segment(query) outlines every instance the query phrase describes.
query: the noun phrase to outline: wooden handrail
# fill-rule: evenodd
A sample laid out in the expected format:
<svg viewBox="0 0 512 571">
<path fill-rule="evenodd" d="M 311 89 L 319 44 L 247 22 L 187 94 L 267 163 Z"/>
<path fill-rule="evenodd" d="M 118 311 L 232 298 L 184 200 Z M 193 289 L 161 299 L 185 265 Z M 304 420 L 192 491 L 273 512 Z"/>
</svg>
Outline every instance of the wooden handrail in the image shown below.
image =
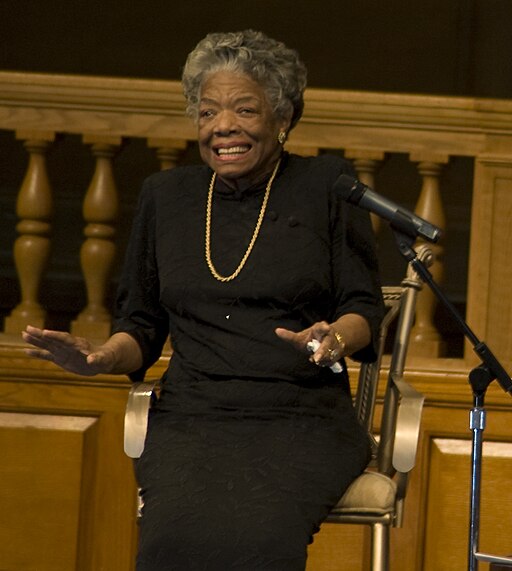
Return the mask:
<svg viewBox="0 0 512 571">
<path fill-rule="evenodd" d="M 59 132 L 78 133 L 91 132 L 115 135 L 143 137 L 174 136 L 195 139 L 195 128 L 184 114 L 185 106 L 180 83 L 175 81 L 11 72 L 0 71 L 0 128 L 12 130 L 42 128 Z M 512 101 L 491 99 L 333 90 L 310 88 L 305 93 L 305 112 L 293 136 L 300 142 L 306 137 L 310 145 L 328 142 L 331 148 L 344 148 L 347 141 L 356 137 L 344 133 L 339 127 L 388 129 L 390 151 L 411 152 L 411 145 L 401 146 L 423 133 L 418 144 L 422 145 L 430 140 L 444 144 L 436 150 L 452 154 L 473 155 L 483 150 L 483 138 L 492 135 L 510 135 L 512 131 Z M 321 125 L 327 129 L 330 137 L 310 131 Z M 447 137 L 454 133 L 464 134 L 466 139 L 454 141 Z M 91 114 L 99 117 L 96 123 L 90 123 Z M 124 117 L 124 121 L 109 123 L 120 116 Z M 375 143 L 375 148 L 381 149 L 382 145 Z M 338 135 L 339 141 L 331 140 Z"/>
</svg>

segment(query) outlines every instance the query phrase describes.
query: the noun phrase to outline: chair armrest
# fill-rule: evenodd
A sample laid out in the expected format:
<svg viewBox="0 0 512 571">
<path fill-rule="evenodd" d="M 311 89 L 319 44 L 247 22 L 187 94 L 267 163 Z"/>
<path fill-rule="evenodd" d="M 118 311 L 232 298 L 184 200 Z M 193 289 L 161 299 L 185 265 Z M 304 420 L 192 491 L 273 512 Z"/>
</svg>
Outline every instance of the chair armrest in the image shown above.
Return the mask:
<svg viewBox="0 0 512 571">
<path fill-rule="evenodd" d="M 124 450 L 127 455 L 132 458 L 140 458 L 144 447 L 147 429 L 149 411 L 154 398 L 157 381 L 143 382 L 134 384 L 129 392 L 127 404 L 125 412 L 124 429 Z"/>
<path fill-rule="evenodd" d="M 397 415 L 392 463 L 394 468 L 399 472 L 407 473 L 414 467 L 418 444 L 424 396 L 404 380 L 402 376 L 392 375 L 392 380 L 399 394 L 400 398 Z"/>
</svg>

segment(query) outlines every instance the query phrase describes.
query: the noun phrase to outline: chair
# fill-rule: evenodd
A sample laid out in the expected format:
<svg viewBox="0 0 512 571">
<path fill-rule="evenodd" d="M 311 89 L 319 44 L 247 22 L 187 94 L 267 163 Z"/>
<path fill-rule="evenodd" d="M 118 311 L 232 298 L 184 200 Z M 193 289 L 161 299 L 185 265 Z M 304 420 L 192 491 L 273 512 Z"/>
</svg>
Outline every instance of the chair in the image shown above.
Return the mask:
<svg viewBox="0 0 512 571">
<path fill-rule="evenodd" d="M 414 466 L 424 397 L 403 380 L 403 374 L 410 333 L 414 319 L 416 297 L 423 284 L 410 265 L 406 276 L 400 287 L 382 287 L 383 295 L 387 311 L 381 325 L 378 343 L 378 358 L 374 363 L 364 364 L 360 367 L 357 390 L 354 404 L 359 420 L 369 433 L 372 444 L 372 461 L 368 469 L 354 481 L 326 519 L 329 523 L 363 524 L 371 527 L 371 571 L 389 571 L 390 528 L 401 526 L 409 473 Z M 149 410 L 158 388 L 157 381 L 146 381 L 133 385 L 129 394 L 125 417 L 125 433 L 124 448 L 127 455 L 137 459 L 143 452 Z M 381 420 L 378 432 L 374 433 L 374 412 L 378 401 L 378 387 L 383 357 L 390 327 L 396 321 L 390 365 L 384 395 Z M 433 255 L 426 245 L 418 248 L 418 258 L 429 266 Z"/>
<path fill-rule="evenodd" d="M 361 524 L 371 526 L 370 571 L 389 571 L 390 527 L 401 527 L 409 474 L 415 462 L 424 397 L 403 379 L 403 375 L 411 328 L 413 324 L 417 294 L 422 289 L 422 281 L 410 265 L 401 287 L 383 287 L 383 295 L 387 311 L 381 325 L 377 359 L 374 363 L 364 364 L 360 368 L 355 406 L 359 420 L 369 433 L 373 447 L 372 461 L 368 469 L 352 483 L 338 503 L 331 511 L 326 521 L 330 523 Z M 377 392 L 384 351 L 390 327 L 396 321 L 389 371 L 383 397 L 382 414 L 379 430 L 374 431 L 374 413 L 377 403 Z M 418 257 L 425 265 L 431 265 L 433 258 L 430 250 L 426 245 L 418 248 Z"/>
</svg>

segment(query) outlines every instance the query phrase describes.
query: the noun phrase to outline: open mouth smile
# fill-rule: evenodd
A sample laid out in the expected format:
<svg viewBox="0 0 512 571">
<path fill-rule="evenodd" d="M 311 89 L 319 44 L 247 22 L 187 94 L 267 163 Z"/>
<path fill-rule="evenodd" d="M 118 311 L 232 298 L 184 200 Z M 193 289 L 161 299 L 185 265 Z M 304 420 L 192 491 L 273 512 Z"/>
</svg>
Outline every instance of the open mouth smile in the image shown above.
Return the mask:
<svg viewBox="0 0 512 571">
<path fill-rule="evenodd" d="M 215 154 L 220 157 L 225 158 L 238 157 L 243 155 L 247 153 L 251 149 L 250 145 L 236 145 L 238 146 L 225 147 L 214 149 Z"/>
</svg>

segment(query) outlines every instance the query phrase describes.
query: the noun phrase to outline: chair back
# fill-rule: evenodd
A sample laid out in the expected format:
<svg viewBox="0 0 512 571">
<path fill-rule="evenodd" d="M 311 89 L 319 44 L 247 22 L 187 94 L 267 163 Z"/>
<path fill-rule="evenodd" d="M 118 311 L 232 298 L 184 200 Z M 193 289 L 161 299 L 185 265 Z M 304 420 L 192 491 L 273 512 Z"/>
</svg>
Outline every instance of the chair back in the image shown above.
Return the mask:
<svg viewBox="0 0 512 571">
<path fill-rule="evenodd" d="M 406 276 L 400 286 L 383 286 L 382 291 L 386 312 L 380 327 L 377 349 L 377 359 L 371 363 L 363 363 L 360 368 L 356 395 L 354 404 L 359 421 L 367 431 L 372 441 L 373 465 L 377 466 L 378 471 L 391 477 L 396 471 L 393 460 L 395 447 L 397 419 L 400 396 L 397 388 L 404 371 L 411 330 L 414 323 L 415 309 L 417 296 L 423 285 L 419 276 L 409 263 Z M 384 393 L 382 419 L 378 428 L 374 429 L 375 408 L 378 403 L 379 383 L 383 357 L 391 335 L 393 340 L 387 381 Z M 431 265 L 433 258 L 431 250 L 425 244 L 417 249 L 418 259 L 427 266 Z"/>
</svg>

